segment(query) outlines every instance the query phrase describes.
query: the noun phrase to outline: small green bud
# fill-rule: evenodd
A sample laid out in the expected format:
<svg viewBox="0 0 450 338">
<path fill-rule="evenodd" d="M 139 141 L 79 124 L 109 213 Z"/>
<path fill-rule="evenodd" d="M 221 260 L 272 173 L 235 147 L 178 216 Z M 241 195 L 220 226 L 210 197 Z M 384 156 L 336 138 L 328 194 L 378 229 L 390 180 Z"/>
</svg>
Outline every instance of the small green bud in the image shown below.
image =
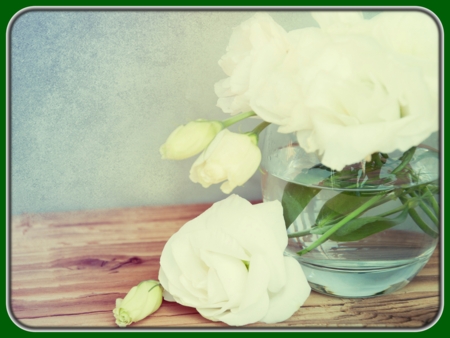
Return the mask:
<svg viewBox="0 0 450 338">
<path fill-rule="evenodd" d="M 180 126 L 173 131 L 168 138 L 165 144 L 162 145 L 160 149 L 160 153 L 163 159 L 182 160 L 193 156 L 203 151 L 223 128 L 222 122 L 216 121 L 211 121 L 199 119 L 199 120 L 189 122 L 188 124 Z"/>
<path fill-rule="evenodd" d="M 139 283 L 139 285 L 133 287 L 123 299 L 116 299 L 116 307 L 113 311 L 114 316 L 116 319 L 116 324 L 121 327 L 125 327 L 133 322 L 139 321 L 158 310 L 162 302 L 162 292 L 163 290 L 159 282 L 154 280 L 150 280 Z"/>
</svg>

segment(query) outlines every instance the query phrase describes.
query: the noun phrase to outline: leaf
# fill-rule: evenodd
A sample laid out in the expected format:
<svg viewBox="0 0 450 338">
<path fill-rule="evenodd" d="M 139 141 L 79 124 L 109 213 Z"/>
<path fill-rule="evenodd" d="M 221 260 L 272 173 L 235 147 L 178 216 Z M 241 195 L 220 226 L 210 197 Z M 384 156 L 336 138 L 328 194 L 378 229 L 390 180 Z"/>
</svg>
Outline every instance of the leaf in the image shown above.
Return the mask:
<svg viewBox="0 0 450 338">
<path fill-rule="evenodd" d="M 419 147 L 416 151 L 414 158 L 414 162 L 419 162 L 423 160 L 429 160 L 427 159 L 435 160 L 439 161 L 439 153 L 436 151 L 426 149 L 422 148 Z"/>
<path fill-rule="evenodd" d="M 376 194 L 380 193 L 380 191 L 369 192 L 353 191 L 345 191 L 336 195 L 330 199 L 324 204 L 319 213 L 316 220 L 316 224 L 321 227 L 331 223 L 335 223 L 368 201 Z M 386 191 L 386 196 L 368 209 L 370 209 L 392 200 L 396 198 L 401 192 L 401 188 L 396 190 L 392 190 Z"/>
<path fill-rule="evenodd" d="M 357 241 L 374 234 L 385 230 L 401 223 L 404 222 L 408 214 L 408 208 L 405 208 L 397 217 L 393 218 L 388 218 L 375 216 L 371 217 L 360 218 L 350 221 L 333 234 L 330 238 L 331 240 L 339 242 Z"/>
<path fill-rule="evenodd" d="M 287 229 L 291 225 L 313 198 L 319 193 L 320 189 L 314 188 L 309 187 L 288 182 L 285 187 L 282 199 L 283 214 L 285 222 Z"/>
<path fill-rule="evenodd" d="M 323 169 L 317 168 L 312 168 L 307 170 L 303 170 L 301 174 L 297 175 L 295 178 L 295 182 L 304 185 L 316 185 L 328 178 L 332 175 L 332 172 Z"/>
<path fill-rule="evenodd" d="M 392 174 L 396 174 L 404 169 L 412 159 L 416 150 L 416 147 L 411 147 L 409 150 L 405 151 L 401 157 L 400 156 L 401 163 L 390 173 Z"/>
<path fill-rule="evenodd" d="M 319 213 L 316 220 L 316 224 L 320 227 L 330 223 L 332 221 L 336 221 L 343 218 L 348 214 L 362 205 L 373 197 L 373 194 L 367 193 L 363 194 L 357 191 L 356 192 L 350 191 L 345 191 L 336 195 L 330 199 L 324 204 Z"/>
</svg>

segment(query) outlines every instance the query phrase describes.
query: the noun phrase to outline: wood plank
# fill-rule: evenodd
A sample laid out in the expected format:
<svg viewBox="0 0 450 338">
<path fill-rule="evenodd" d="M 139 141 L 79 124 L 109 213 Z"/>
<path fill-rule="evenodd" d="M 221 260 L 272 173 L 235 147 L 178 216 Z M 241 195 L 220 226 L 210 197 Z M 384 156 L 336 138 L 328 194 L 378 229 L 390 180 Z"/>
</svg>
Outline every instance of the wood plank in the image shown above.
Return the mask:
<svg viewBox="0 0 450 338">
<path fill-rule="evenodd" d="M 166 240 L 186 222 L 206 210 L 211 204 L 190 205 L 161 207 L 147 207 L 13 216 L 10 230 L 11 242 L 11 304 L 14 315 L 21 323 L 32 328 L 95 327 L 112 328 L 116 327 L 112 313 L 116 298 L 122 298 L 131 287 L 146 279 L 158 279 L 159 259 Z M 326 296 L 313 292 L 303 307 L 285 322 L 270 325 L 258 323 L 247 326 L 251 328 L 284 327 L 296 328 L 355 327 L 375 327 L 419 328 L 433 321 L 439 310 L 439 251 L 435 250 L 429 262 L 410 284 L 393 294 L 375 298 L 359 299 L 345 299 Z M 202 317 L 193 309 L 174 303 L 164 302 L 162 307 L 153 315 L 131 326 L 134 327 L 212 327 L 225 328 L 226 324 L 212 322 Z"/>
</svg>

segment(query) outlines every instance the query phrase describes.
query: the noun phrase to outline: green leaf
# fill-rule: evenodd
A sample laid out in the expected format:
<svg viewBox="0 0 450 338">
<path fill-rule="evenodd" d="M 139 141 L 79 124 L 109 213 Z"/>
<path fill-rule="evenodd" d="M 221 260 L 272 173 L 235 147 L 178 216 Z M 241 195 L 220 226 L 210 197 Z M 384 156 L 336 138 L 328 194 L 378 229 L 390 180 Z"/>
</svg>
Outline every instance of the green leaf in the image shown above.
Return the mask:
<svg viewBox="0 0 450 338">
<path fill-rule="evenodd" d="M 432 193 L 430 194 L 438 194 L 439 192 L 439 186 L 433 183 L 431 183 L 424 186 Z"/>
<path fill-rule="evenodd" d="M 381 193 L 378 192 L 344 191 L 331 198 L 324 204 L 319 213 L 316 220 L 316 224 L 320 227 L 327 225 L 331 223 L 335 223 L 368 201 L 375 195 Z M 370 209 L 392 200 L 396 198 L 401 192 L 400 188 L 399 190 L 394 190 L 386 191 L 386 196 L 368 209 Z"/>
<path fill-rule="evenodd" d="M 312 169 L 303 170 L 301 174 L 297 175 L 295 178 L 295 182 L 304 185 L 316 185 L 320 183 L 324 180 L 328 178 L 332 175 L 332 172 L 323 169 L 317 168 L 310 168 Z"/>
<path fill-rule="evenodd" d="M 331 240 L 339 242 L 357 241 L 374 234 L 385 230 L 401 223 L 404 222 L 408 214 L 408 208 L 405 208 L 397 217 L 393 218 L 378 217 L 378 216 L 369 217 L 354 219 L 350 221 L 333 234 L 330 238 Z"/>
<path fill-rule="evenodd" d="M 287 229 L 291 225 L 313 198 L 321 189 L 313 188 L 288 182 L 285 187 L 282 199 L 283 214 L 285 222 Z"/>
<path fill-rule="evenodd" d="M 423 160 L 432 159 L 439 160 L 439 153 L 436 151 L 420 148 L 418 150 L 417 148 L 414 158 L 414 162 L 418 163 L 419 162 Z"/>
<path fill-rule="evenodd" d="M 400 159 L 401 161 L 401 163 L 390 173 L 392 174 L 396 174 L 401 171 L 406 167 L 413 157 L 416 150 L 416 147 L 413 147 L 408 150 L 404 152 Z"/>
<path fill-rule="evenodd" d="M 362 205 L 373 197 L 373 194 L 362 194 L 359 192 L 345 191 L 338 194 L 330 199 L 324 204 L 319 213 L 316 220 L 316 224 L 321 227 L 333 221 L 333 223 L 338 220 L 343 218 L 348 214 Z"/>
</svg>

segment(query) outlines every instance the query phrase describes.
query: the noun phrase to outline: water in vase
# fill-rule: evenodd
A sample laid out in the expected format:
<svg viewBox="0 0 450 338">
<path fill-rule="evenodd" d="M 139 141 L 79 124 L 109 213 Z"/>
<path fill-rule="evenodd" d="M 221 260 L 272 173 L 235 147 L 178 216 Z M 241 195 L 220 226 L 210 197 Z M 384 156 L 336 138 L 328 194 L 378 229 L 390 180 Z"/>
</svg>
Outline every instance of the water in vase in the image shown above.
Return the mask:
<svg viewBox="0 0 450 338">
<path fill-rule="evenodd" d="M 357 241 L 340 242 L 329 240 L 301 257 L 296 253 L 309 246 L 322 235 L 312 234 L 290 239 L 285 253 L 297 259 L 300 263 L 313 289 L 319 292 L 342 297 L 370 297 L 392 292 L 406 285 L 424 266 L 433 252 L 438 240 L 423 231 L 408 215 L 402 223 Z M 288 229 L 288 234 L 297 233 L 310 228 L 315 224 L 318 215 L 325 203 L 342 192 L 350 190 L 318 185 L 321 178 L 327 177 L 330 173 L 317 171 L 312 177 L 302 177 L 302 173 L 308 172 L 307 168 L 317 168 L 318 160 L 315 155 L 307 154 L 296 145 L 278 149 L 265 159 L 263 166 L 262 188 L 264 201 L 282 200 L 286 184 L 300 184 L 320 189 Z M 417 183 L 437 181 L 439 164 L 437 154 L 430 152 L 426 149 L 418 149 L 415 155 L 416 161 L 411 162 L 419 176 Z M 365 212 L 364 217 L 376 216 L 384 213 L 388 210 L 395 210 L 402 207 L 402 202 L 395 198 Z M 368 195 L 383 191 L 393 190 L 388 178 L 378 185 L 360 184 L 358 190 Z M 414 208 L 419 216 L 426 219 L 421 208 Z"/>
</svg>

